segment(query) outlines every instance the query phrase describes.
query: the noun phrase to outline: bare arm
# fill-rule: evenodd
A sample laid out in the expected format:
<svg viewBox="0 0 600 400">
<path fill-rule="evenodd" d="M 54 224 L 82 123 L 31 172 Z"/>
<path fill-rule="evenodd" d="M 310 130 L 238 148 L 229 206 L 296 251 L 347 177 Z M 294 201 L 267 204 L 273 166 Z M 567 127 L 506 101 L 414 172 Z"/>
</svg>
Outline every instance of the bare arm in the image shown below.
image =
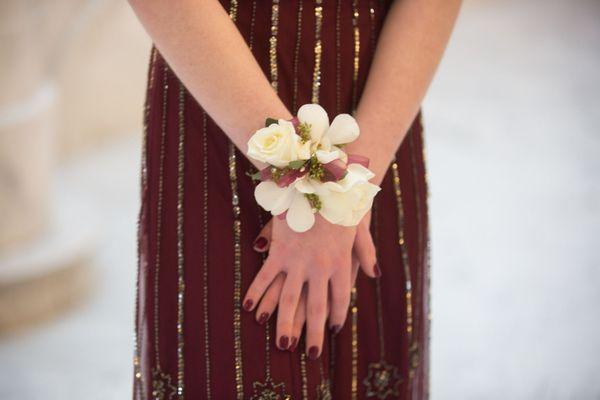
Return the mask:
<svg viewBox="0 0 600 400">
<path fill-rule="evenodd" d="M 355 114 L 361 130 L 361 136 L 348 146 L 348 152 L 360 154 L 370 158 L 370 167 L 376 175 L 374 179 L 375 183 L 380 183 L 393 158 L 395 151 L 401 143 L 416 115 L 448 42 L 460 6 L 461 0 L 404 0 L 395 2 L 389 11 L 377 45 L 376 51 L 364 91 Z"/>
<path fill-rule="evenodd" d="M 249 137 L 257 129 L 263 127 L 266 115 L 289 119 L 291 114 L 272 88 L 246 43 L 227 13 L 217 0 L 179 0 L 175 2 L 160 0 L 129 0 L 129 2 L 160 52 L 180 79 L 198 102 L 240 150 L 245 154 Z"/>
</svg>

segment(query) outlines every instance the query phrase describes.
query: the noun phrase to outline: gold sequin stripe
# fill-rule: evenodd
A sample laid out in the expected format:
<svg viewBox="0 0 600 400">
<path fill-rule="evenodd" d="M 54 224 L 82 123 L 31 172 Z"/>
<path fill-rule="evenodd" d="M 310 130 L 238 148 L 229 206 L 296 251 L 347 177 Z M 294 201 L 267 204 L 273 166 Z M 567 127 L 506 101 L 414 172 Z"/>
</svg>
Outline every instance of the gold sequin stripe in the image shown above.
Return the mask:
<svg viewBox="0 0 600 400">
<path fill-rule="evenodd" d="M 302 394 L 302 400 L 308 400 L 308 382 L 306 366 L 306 355 L 304 351 L 300 351 L 300 366 L 301 370 Z"/>
<path fill-rule="evenodd" d="M 208 117 L 207 113 L 203 110 L 202 142 L 203 144 L 203 232 L 203 308 L 204 330 L 204 342 L 205 364 L 206 375 L 205 380 L 207 400 L 211 400 L 211 373 L 209 328 L 208 285 L 208 242 L 209 238 L 208 231 L 208 170 L 208 154 L 207 121 Z"/>
<path fill-rule="evenodd" d="M 373 0 L 369 0 L 369 4 L 370 26 L 370 43 L 371 55 L 373 58 L 374 52 L 375 54 L 376 43 L 375 22 L 375 13 L 374 2 Z"/>
<path fill-rule="evenodd" d="M 177 394 L 180 399 L 184 398 L 185 359 L 184 354 L 184 306 L 185 284 L 184 267 L 185 269 L 184 246 L 184 170 L 185 156 L 184 152 L 185 140 L 185 90 L 184 86 L 180 81 L 179 86 L 179 109 L 178 113 L 179 123 L 178 162 L 177 197 L 177 304 Z"/>
<path fill-rule="evenodd" d="M 352 290 L 352 305 L 351 309 L 352 319 L 352 366 L 351 389 L 351 398 L 354 400 L 358 398 L 358 311 L 357 302 L 358 298 L 356 285 Z M 359 17 L 358 6 L 358 0 L 353 0 L 352 6 L 353 8 L 353 17 L 352 21 L 353 25 L 354 50 L 353 71 L 353 84 L 352 111 L 356 110 L 357 102 L 356 96 L 357 98 L 358 75 L 360 62 L 359 58 L 360 42 L 360 34 L 358 22 Z"/>
<path fill-rule="evenodd" d="M 164 169 L 167 126 L 168 80 L 168 67 L 166 62 L 163 67 L 163 84 L 161 122 L 161 134 L 159 156 L 159 172 L 157 208 L 156 239 L 156 250 L 154 274 L 154 333 L 155 361 L 158 368 L 160 369 L 159 327 L 159 283 L 161 262 L 162 228 L 163 199 L 164 195 Z"/>
<path fill-rule="evenodd" d="M 137 270 L 135 288 L 134 345 L 134 357 L 133 361 L 134 369 L 134 397 L 136 400 L 139 396 L 146 397 L 143 394 L 142 376 L 140 362 L 141 357 L 140 352 L 139 333 L 140 329 L 139 324 L 139 312 L 140 306 L 139 302 L 140 276 L 141 272 L 140 263 L 141 220 L 143 217 L 142 213 L 145 207 L 141 206 L 139 215 L 138 215 L 136 231 L 137 231 L 137 248 L 136 252 L 137 256 Z M 144 105 L 143 124 L 142 147 L 140 177 L 140 185 L 142 195 L 147 185 L 147 142 L 150 104 L 150 90 L 152 89 L 156 56 L 156 50 L 154 45 L 151 50 L 150 61 L 148 72 L 146 94 Z M 145 201 L 145 197 L 140 200 Z"/>
<path fill-rule="evenodd" d="M 276 92 L 278 88 L 278 76 L 277 53 L 278 28 L 279 20 L 279 0 L 272 0 L 271 13 L 271 35 L 269 41 L 269 59 L 271 79 L 271 84 Z"/>
<path fill-rule="evenodd" d="M 315 0 L 315 6 L 314 10 L 315 16 L 315 35 L 314 54 L 315 58 L 314 63 L 312 90 L 312 95 L 311 99 L 312 103 L 319 103 L 319 93 L 321 82 L 321 66 L 322 44 L 321 36 L 323 13 L 322 0 Z"/>
<path fill-rule="evenodd" d="M 236 22 L 237 20 L 238 4 L 238 0 L 230 0 L 230 3 L 229 16 L 233 22 Z"/>
<path fill-rule="evenodd" d="M 257 5 L 256 0 L 252 0 L 251 18 L 250 29 L 249 48 L 251 49 L 253 48 L 255 23 L 256 11 Z"/>
<path fill-rule="evenodd" d="M 293 86 L 292 109 L 292 113 L 296 114 L 297 110 L 298 84 L 298 76 L 299 54 L 301 42 L 302 32 L 302 22 L 303 4 L 303 0 L 298 0 L 297 18 L 296 33 L 296 41 L 294 50 L 293 73 Z"/>
<path fill-rule="evenodd" d="M 353 286 L 351 293 L 351 321 L 352 325 L 351 334 L 351 370 L 352 374 L 351 379 L 351 399 L 356 400 L 358 397 L 358 323 L 357 290 L 356 286 Z"/>
<path fill-rule="evenodd" d="M 236 399 L 243 400 L 244 396 L 243 373 L 242 347 L 241 332 L 241 280 L 242 276 L 241 271 L 241 229 L 240 210 L 238 192 L 236 151 L 234 145 L 230 140 L 229 145 L 229 175 L 232 198 L 233 226 L 234 262 L 233 318 L 234 350 Z M 229 14 L 231 20 L 235 22 L 237 18 L 238 5 L 237 0 L 231 0 Z"/>
<path fill-rule="evenodd" d="M 330 379 L 325 376 L 325 374 L 322 361 L 320 359 L 319 362 L 320 382 L 317 388 L 317 400 L 331 400 L 332 398 L 330 383 Z"/>
<path fill-rule="evenodd" d="M 168 81 L 168 76 L 169 68 L 163 58 L 163 67 L 162 82 L 163 86 L 161 120 L 161 134 L 159 154 L 159 166 L 157 212 L 156 235 L 156 253 L 154 271 L 154 308 L 153 312 L 155 365 L 152 371 L 152 400 L 172 399 L 176 392 L 170 375 L 162 371 L 160 359 L 159 334 L 159 290 L 161 259 L 162 227 L 163 200 L 164 194 L 164 169 L 167 127 Z"/>
<path fill-rule="evenodd" d="M 376 292 L 376 301 L 377 323 L 379 340 L 380 354 L 380 359 L 383 360 L 385 359 L 385 339 L 384 335 L 383 314 L 381 288 L 381 281 L 379 278 L 375 280 Z M 376 202 L 373 207 L 372 219 L 372 223 L 374 234 L 374 239 L 376 248 L 376 252 L 379 248 L 378 209 Z M 379 259 L 379 254 L 377 258 Z"/>
<path fill-rule="evenodd" d="M 353 16 L 352 20 L 354 41 L 354 49 L 353 72 L 353 77 L 352 100 L 352 110 L 354 111 L 357 107 L 359 66 L 360 62 L 359 56 L 360 50 L 360 36 L 359 19 L 358 0 L 353 0 L 352 4 L 353 12 Z"/>
<path fill-rule="evenodd" d="M 233 316 L 235 372 L 235 382 L 237 399 L 243 400 L 244 396 L 243 377 L 242 349 L 241 334 L 241 235 L 241 225 L 239 200 L 237 188 L 237 174 L 236 170 L 237 164 L 235 147 L 231 142 L 229 145 L 229 173 L 232 196 L 232 208 L 234 220 L 233 225 L 234 257 L 234 271 Z"/>
<path fill-rule="evenodd" d="M 341 8 L 342 0 L 337 0 L 336 5 L 335 37 L 336 57 L 336 114 L 341 113 Z"/>
<path fill-rule="evenodd" d="M 402 194 L 398 166 L 397 160 L 392 165 L 392 171 L 393 185 L 396 198 L 398 218 L 398 241 L 400 248 L 403 267 L 405 278 L 406 321 L 407 325 L 406 330 L 408 338 L 409 348 L 409 380 L 408 384 L 410 390 L 412 378 L 414 374 L 413 365 L 413 358 L 417 350 L 413 341 L 413 318 L 412 295 L 412 286 L 407 246 L 405 241 L 404 228 L 404 210 L 402 202 Z"/>
</svg>

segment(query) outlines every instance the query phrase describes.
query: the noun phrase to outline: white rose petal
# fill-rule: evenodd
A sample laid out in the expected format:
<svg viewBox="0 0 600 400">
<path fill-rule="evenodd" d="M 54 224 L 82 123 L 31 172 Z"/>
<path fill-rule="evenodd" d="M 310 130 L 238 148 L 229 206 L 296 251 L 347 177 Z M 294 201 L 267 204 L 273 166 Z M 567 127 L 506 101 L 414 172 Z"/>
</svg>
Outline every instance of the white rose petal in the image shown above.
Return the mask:
<svg viewBox="0 0 600 400">
<path fill-rule="evenodd" d="M 299 136 L 295 134 L 293 126 L 289 121 L 280 120 L 279 124 L 271 124 L 270 126 L 260 129 L 253 134 L 248 143 L 248 156 L 259 161 L 267 163 L 281 168 L 287 166 L 289 162 L 298 159 L 298 140 Z"/>
</svg>

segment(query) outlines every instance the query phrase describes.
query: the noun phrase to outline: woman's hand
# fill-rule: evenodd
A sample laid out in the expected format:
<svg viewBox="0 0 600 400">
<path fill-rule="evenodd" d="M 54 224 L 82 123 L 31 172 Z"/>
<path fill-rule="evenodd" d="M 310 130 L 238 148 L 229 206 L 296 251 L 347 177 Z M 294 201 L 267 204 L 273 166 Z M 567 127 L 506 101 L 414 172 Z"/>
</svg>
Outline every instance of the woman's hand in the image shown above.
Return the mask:
<svg viewBox="0 0 600 400">
<path fill-rule="evenodd" d="M 318 357 L 322 347 L 325 321 L 329 314 L 329 327 L 336 334 L 341 328 L 345 321 L 350 300 L 350 292 L 356 278 L 359 264 L 363 266 L 365 273 L 372 277 L 379 276 L 380 272 L 376 264 L 375 251 L 369 230 L 370 212 L 355 229 L 332 225 L 319 218 L 313 229 L 307 234 L 299 234 L 291 231 L 284 222 L 274 218 L 264 227 L 254 245 L 256 251 L 263 252 L 269 250 L 270 255 L 248 291 L 244 305 L 247 310 L 254 309 L 253 305 L 260 301 L 256 311 L 256 318 L 259 323 L 264 324 L 278 304 L 279 308 L 277 327 L 277 344 L 280 349 L 295 350 L 304 324 L 308 315 L 307 334 L 307 346 L 309 357 L 314 358 Z M 281 240 L 287 240 L 280 250 L 277 244 Z M 292 241 L 287 241 L 291 235 Z"/>
</svg>

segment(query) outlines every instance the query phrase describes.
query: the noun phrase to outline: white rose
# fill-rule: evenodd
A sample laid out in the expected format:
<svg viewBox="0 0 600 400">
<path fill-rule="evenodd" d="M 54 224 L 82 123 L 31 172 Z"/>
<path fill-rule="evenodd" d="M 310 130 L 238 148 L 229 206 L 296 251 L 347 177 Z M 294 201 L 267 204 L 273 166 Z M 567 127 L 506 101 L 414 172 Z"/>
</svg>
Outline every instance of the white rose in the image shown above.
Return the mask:
<svg viewBox="0 0 600 400">
<path fill-rule="evenodd" d="M 248 156 L 256 160 L 281 168 L 287 166 L 289 162 L 301 159 L 305 160 L 310 158 L 310 142 L 302 143 L 300 136 L 297 135 L 291 122 L 280 119 L 279 121 L 259 130 L 254 133 L 248 142 Z"/>
</svg>

